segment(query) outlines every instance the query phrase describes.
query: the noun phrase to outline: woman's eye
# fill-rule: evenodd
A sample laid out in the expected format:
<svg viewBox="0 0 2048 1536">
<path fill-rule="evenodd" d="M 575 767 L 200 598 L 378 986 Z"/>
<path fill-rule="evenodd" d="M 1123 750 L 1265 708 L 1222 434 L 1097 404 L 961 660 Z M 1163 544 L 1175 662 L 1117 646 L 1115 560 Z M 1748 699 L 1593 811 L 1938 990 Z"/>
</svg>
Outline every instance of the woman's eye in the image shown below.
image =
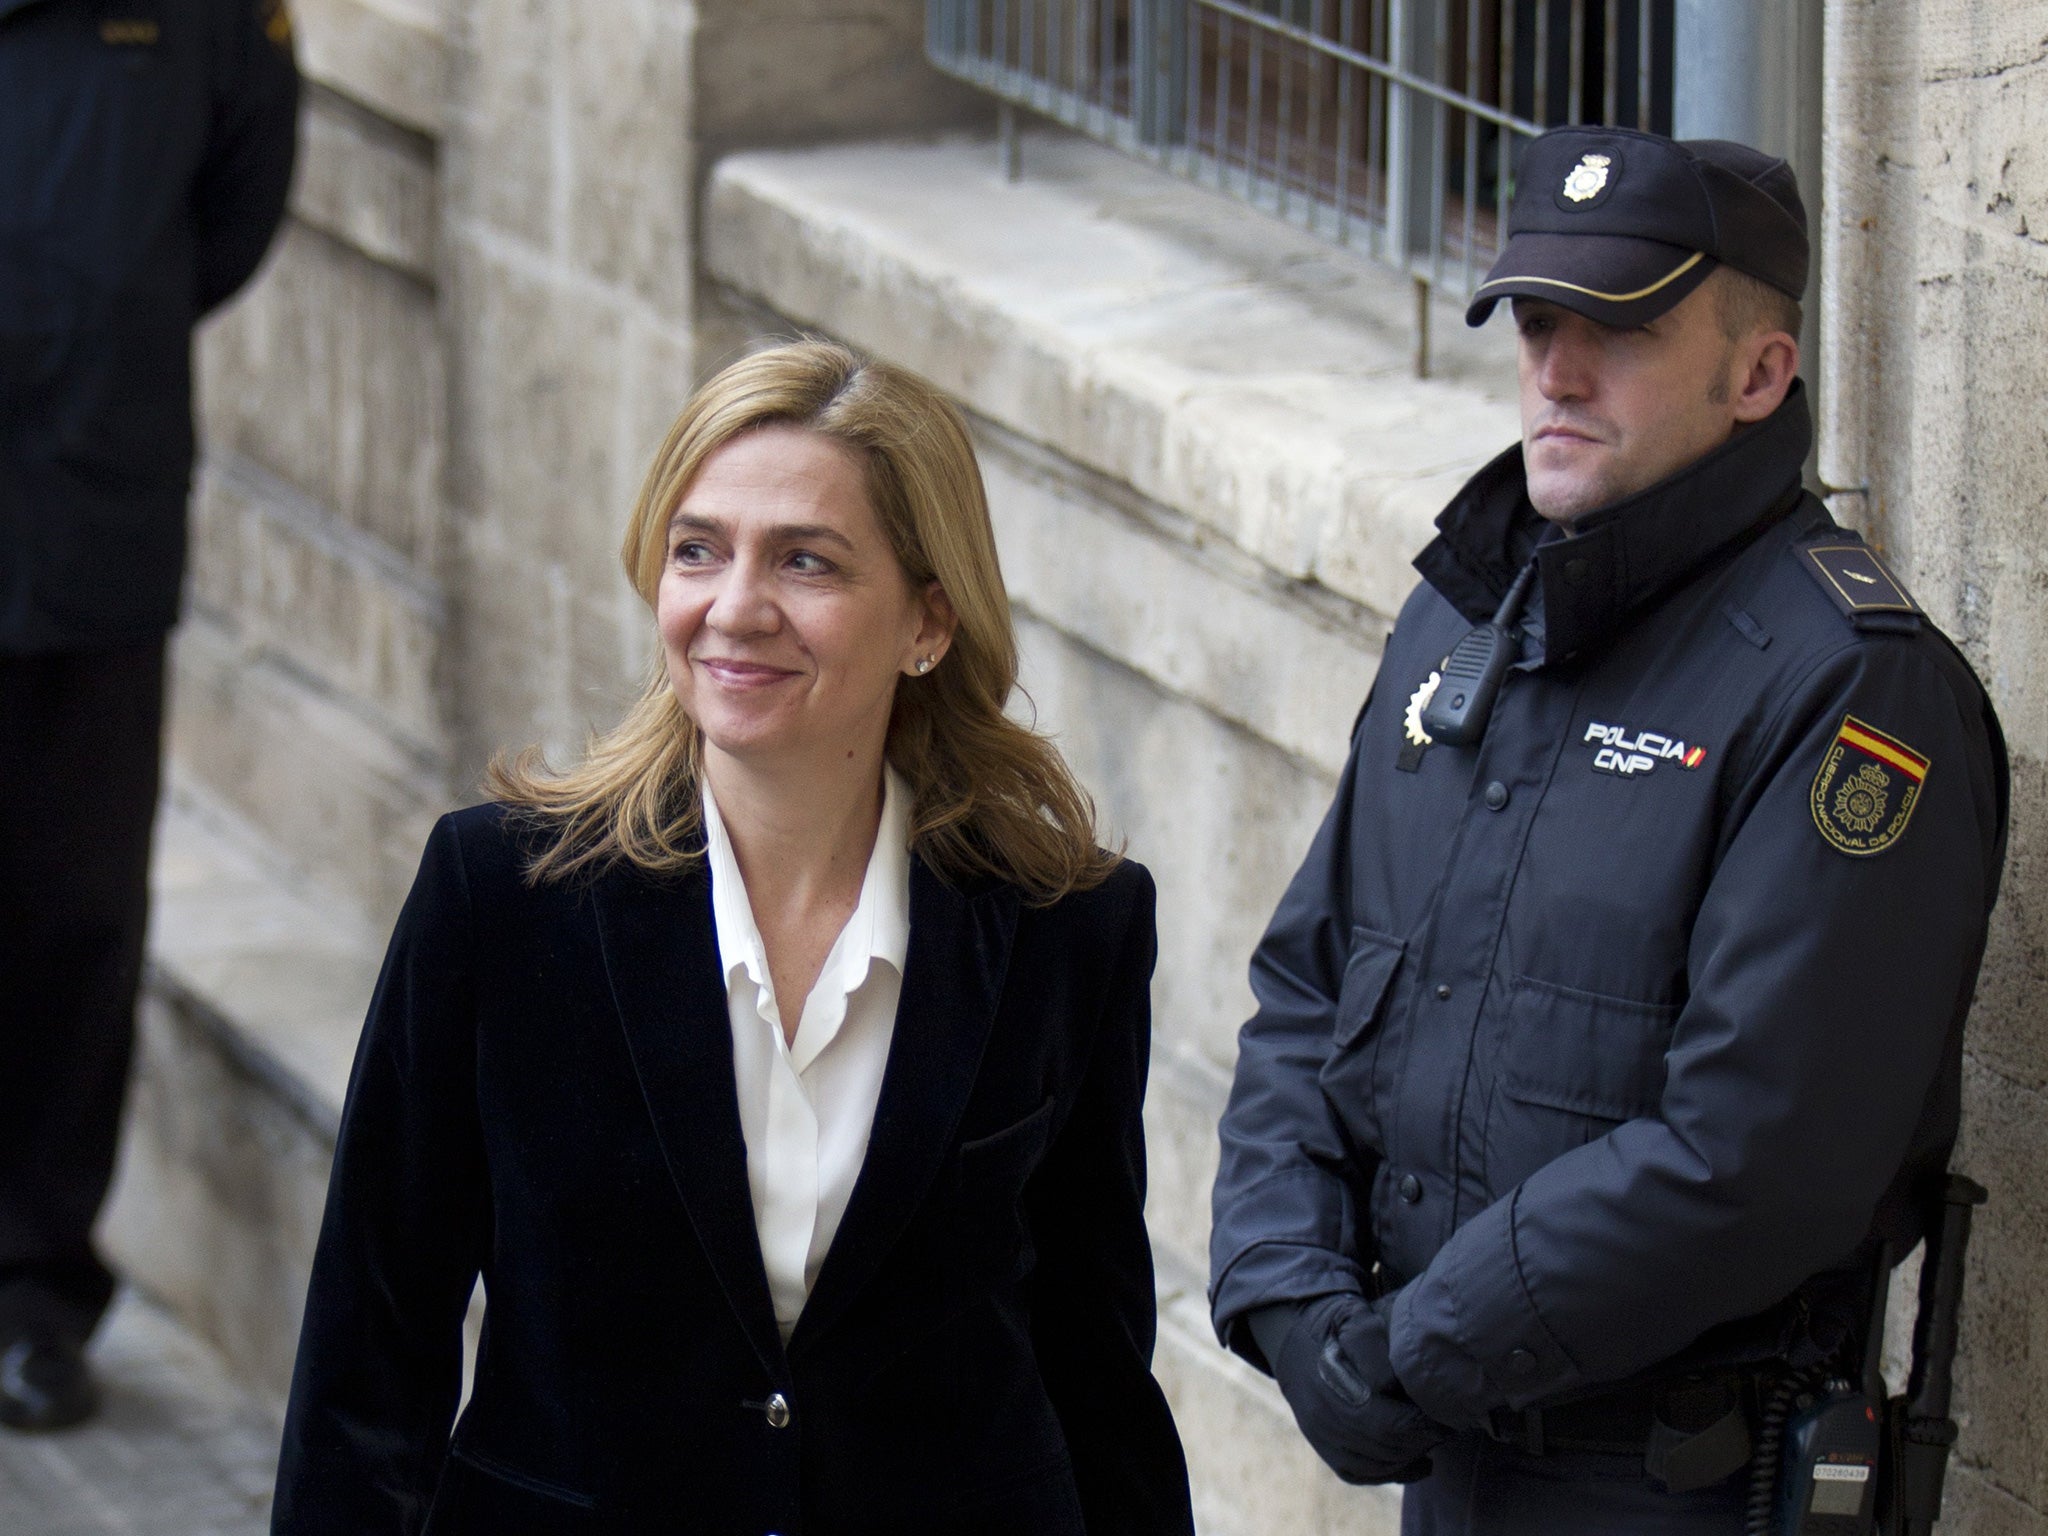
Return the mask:
<svg viewBox="0 0 2048 1536">
<path fill-rule="evenodd" d="M 835 569 L 830 562 L 815 554 L 807 551 L 796 551 L 789 558 L 790 567 L 801 575 L 828 575 Z"/>
<path fill-rule="evenodd" d="M 686 539 L 678 542 L 674 547 L 671 557 L 672 561 L 679 565 L 695 565 L 704 563 L 711 558 L 710 550 L 702 541 Z"/>
</svg>

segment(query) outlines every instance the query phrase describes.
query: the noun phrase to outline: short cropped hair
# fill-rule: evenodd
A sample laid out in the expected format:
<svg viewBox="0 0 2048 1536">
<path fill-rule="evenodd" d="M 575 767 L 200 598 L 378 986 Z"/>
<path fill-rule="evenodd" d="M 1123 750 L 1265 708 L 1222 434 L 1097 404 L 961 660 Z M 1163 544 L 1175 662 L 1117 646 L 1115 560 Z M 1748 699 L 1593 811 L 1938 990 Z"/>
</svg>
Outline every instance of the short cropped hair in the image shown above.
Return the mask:
<svg viewBox="0 0 2048 1536">
<path fill-rule="evenodd" d="M 1761 331 L 1782 331 L 1797 339 L 1801 333 L 1804 314 L 1799 300 L 1749 274 L 1723 264 L 1708 279 L 1714 286 L 1718 319 L 1725 337 L 1733 343 Z"/>
</svg>

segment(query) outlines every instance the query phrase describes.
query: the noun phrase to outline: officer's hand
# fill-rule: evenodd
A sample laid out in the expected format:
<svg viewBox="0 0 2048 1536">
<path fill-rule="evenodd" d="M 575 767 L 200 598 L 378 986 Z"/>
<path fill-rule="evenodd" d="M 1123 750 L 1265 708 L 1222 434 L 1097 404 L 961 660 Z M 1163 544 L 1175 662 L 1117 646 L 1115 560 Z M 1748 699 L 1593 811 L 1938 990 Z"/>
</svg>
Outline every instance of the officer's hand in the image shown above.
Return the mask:
<svg viewBox="0 0 2048 1536">
<path fill-rule="evenodd" d="M 1353 1293 L 1316 1298 L 1297 1317 L 1275 1362 L 1275 1376 L 1305 1438 L 1330 1467 L 1348 1483 L 1413 1482 L 1430 1475 L 1428 1453 L 1450 1433 L 1407 1400 L 1391 1367 L 1384 1310 Z"/>
</svg>

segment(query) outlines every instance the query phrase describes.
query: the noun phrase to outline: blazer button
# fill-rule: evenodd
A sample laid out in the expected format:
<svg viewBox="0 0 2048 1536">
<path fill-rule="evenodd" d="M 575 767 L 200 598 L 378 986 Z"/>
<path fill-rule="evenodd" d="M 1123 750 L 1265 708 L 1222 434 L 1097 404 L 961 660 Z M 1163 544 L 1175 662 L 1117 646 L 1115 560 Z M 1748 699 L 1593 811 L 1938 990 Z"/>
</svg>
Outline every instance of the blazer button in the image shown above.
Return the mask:
<svg viewBox="0 0 2048 1536">
<path fill-rule="evenodd" d="M 765 1418 L 770 1427 L 778 1430 L 788 1426 L 792 1418 L 792 1412 L 788 1401 L 784 1395 L 778 1392 L 771 1395 L 765 1405 Z"/>
<path fill-rule="evenodd" d="M 1517 1348 L 1510 1351 L 1506 1357 L 1505 1364 L 1510 1374 L 1519 1377 L 1526 1377 L 1536 1370 L 1538 1363 L 1535 1356 L 1525 1348 Z"/>
<path fill-rule="evenodd" d="M 1401 1201 L 1412 1205 L 1418 1203 L 1422 1197 L 1423 1187 L 1418 1177 L 1413 1174 L 1402 1176 L 1398 1186 L 1398 1193 Z"/>
</svg>

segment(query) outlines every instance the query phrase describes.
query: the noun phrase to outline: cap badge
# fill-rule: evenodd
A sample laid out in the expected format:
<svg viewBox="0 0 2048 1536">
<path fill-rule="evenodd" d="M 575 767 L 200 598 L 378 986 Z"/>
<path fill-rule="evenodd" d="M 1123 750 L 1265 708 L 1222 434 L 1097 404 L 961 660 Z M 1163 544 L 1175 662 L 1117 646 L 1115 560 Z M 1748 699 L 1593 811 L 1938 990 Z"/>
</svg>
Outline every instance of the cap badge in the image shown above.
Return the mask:
<svg viewBox="0 0 2048 1536">
<path fill-rule="evenodd" d="M 1589 152 L 1569 174 L 1562 190 L 1564 196 L 1575 202 L 1585 202 L 1597 196 L 1606 186 L 1609 176 L 1610 156 Z"/>
</svg>

